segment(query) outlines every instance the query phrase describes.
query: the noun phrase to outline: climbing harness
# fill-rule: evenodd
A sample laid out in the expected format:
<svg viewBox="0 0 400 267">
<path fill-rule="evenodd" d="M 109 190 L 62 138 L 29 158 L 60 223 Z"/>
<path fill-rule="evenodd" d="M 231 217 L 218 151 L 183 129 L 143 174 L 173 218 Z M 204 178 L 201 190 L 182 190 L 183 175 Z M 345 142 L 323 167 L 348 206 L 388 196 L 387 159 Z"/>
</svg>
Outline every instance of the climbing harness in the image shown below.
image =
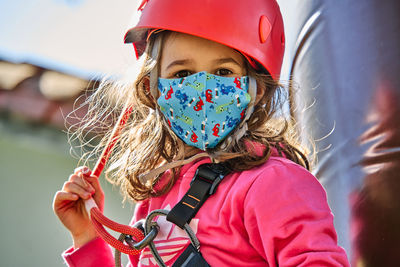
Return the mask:
<svg viewBox="0 0 400 267">
<path fill-rule="evenodd" d="M 155 210 L 149 213 L 145 220 L 144 229 L 145 238 L 139 243 L 148 244 L 151 252 L 155 260 L 159 266 L 166 267 L 166 265 L 159 254 L 153 241 L 158 231 L 158 224 L 152 220 L 157 216 L 166 216 L 167 220 L 175 224 L 185 231 L 188 235 L 191 243 L 174 263 L 172 267 L 184 266 L 188 267 L 193 266 L 200 267 L 209 265 L 200 253 L 200 243 L 194 232 L 190 227 L 189 224 L 192 219 L 197 213 L 206 200 L 215 193 L 219 184 L 230 171 L 221 163 L 207 163 L 199 166 L 191 182 L 189 190 L 175 206 L 170 211 L 166 210 Z M 125 240 L 132 247 L 140 249 L 144 247 L 138 247 L 138 243 L 136 243 L 125 236 Z M 121 254 L 117 254 L 119 258 Z"/>
<path fill-rule="evenodd" d="M 140 253 L 142 249 L 148 245 L 156 261 L 159 266 L 166 266 L 156 249 L 153 240 L 157 236 L 159 229 L 157 223 L 152 221 L 155 216 L 166 216 L 167 220 L 175 224 L 186 231 L 190 239 L 191 243 L 174 264 L 173 267 L 184 266 L 209 266 L 200 253 L 200 244 L 195 234 L 189 225 L 190 221 L 196 214 L 209 196 L 215 193 L 217 187 L 222 180 L 230 171 L 221 163 L 207 163 L 199 166 L 191 182 L 189 190 L 177 204 L 173 207 L 171 211 L 163 210 L 154 210 L 147 216 L 144 227 L 138 222 L 133 227 L 117 223 L 104 216 L 92 198 L 85 200 L 85 207 L 96 230 L 100 237 L 115 249 L 115 263 L 117 267 L 121 266 L 121 261 L 120 256 L 121 252 L 130 255 L 136 255 Z M 92 171 L 92 175 L 99 177 L 113 148 L 117 141 L 121 129 L 126 123 L 132 111 L 132 107 L 127 104 L 124 108 L 110 137 L 107 145 Z M 106 227 L 122 234 L 117 240 L 103 228 Z"/>
<path fill-rule="evenodd" d="M 227 168 L 221 163 L 207 163 L 199 166 L 191 183 L 191 185 L 188 191 L 178 203 L 172 209 L 167 216 L 167 220 L 177 225 L 183 229 L 184 223 L 190 223 L 191 219 L 195 216 L 198 211 L 208 197 L 215 193 L 217 187 L 222 180 L 229 172 Z"/>
<path fill-rule="evenodd" d="M 153 256 L 156 262 L 159 266 L 166 267 L 166 265 L 159 254 L 153 241 L 157 235 L 160 227 L 152 220 L 158 216 L 166 216 L 167 220 L 175 224 L 186 232 L 189 238 L 191 243 L 174 263 L 172 267 L 184 266 L 188 267 L 193 266 L 200 267 L 209 265 L 200 253 L 200 243 L 194 232 L 189 225 L 190 221 L 197 213 L 206 200 L 215 193 L 219 184 L 230 171 L 221 163 L 207 163 L 199 166 L 192 180 L 188 191 L 177 204 L 173 207 L 171 211 L 159 209 L 153 211 L 148 214 L 143 225 L 143 220 L 136 223 L 134 227 L 141 230 L 145 236 L 142 240 L 138 242 L 132 239 L 132 236 L 122 233 L 118 240 L 121 242 L 125 241 L 132 249 L 140 250 L 148 245 Z M 116 248 L 115 255 L 115 266 L 121 266 L 121 251 Z"/>
</svg>

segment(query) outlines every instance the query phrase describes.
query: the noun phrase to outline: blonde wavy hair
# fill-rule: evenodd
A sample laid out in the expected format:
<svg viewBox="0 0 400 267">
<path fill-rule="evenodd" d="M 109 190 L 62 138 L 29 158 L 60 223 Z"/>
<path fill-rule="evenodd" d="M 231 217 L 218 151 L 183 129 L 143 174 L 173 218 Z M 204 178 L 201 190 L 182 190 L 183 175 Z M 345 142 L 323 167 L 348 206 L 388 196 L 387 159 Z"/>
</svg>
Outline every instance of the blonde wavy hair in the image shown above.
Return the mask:
<svg viewBox="0 0 400 267">
<path fill-rule="evenodd" d="M 164 194 L 170 190 L 177 178 L 179 167 L 172 169 L 172 175 L 161 189 L 154 190 L 159 177 L 154 177 L 144 181 L 140 178 L 146 173 L 167 163 L 184 159 L 198 152 L 196 149 L 188 147 L 174 134 L 164 119 L 154 96 L 148 87 L 158 86 L 150 81 L 151 72 L 160 67 L 158 63 L 161 55 L 161 45 L 153 47 L 157 39 L 160 44 L 168 32 L 162 32 L 151 36 L 143 54 L 139 60 L 141 67 L 135 75 L 135 80 L 129 83 L 113 82 L 108 79 L 104 79 L 97 89 L 93 90 L 73 114 L 77 114 L 81 108 L 87 107 L 88 111 L 84 117 L 70 129 L 71 135 L 70 140 L 80 139 L 81 148 L 88 147 L 89 151 L 82 153 L 81 159 L 86 164 L 92 159 L 96 159 L 105 147 L 116 122 L 127 100 L 135 109 L 126 125 L 122 130 L 118 141 L 108 162 L 106 177 L 112 184 L 119 185 L 124 198 L 138 201 Z M 207 149 L 206 152 L 213 161 L 223 162 L 233 171 L 243 171 L 265 163 L 269 158 L 274 148 L 281 155 L 310 170 L 309 163 L 306 156 L 306 150 L 300 146 L 294 125 L 293 120 L 280 113 L 286 100 L 285 89 L 265 72 L 257 71 L 247 63 L 247 75 L 255 78 L 258 86 L 265 86 L 264 93 L 247 122 L 248 129 L 245 135 L 238 140 L 231 139 L 232 143 L 228 146 L 222 142 L 213 149 Z M 258 155 L 248 147 L 248 143 L 258 143 L 265 147 L 263 154 Z M 92 140 L 99 140 L 95 145 Z M 236 135 L 234 130 L 230 135 Z"/>
</svg>

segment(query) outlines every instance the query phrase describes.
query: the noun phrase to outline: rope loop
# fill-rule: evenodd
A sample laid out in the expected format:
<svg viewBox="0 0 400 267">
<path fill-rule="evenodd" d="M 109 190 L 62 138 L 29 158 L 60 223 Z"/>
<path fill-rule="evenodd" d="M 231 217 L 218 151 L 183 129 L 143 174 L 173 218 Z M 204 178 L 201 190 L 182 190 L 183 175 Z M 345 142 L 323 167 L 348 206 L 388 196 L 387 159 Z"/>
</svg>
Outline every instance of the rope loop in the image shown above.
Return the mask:
<svg viewBox="0 0 400 267">
<path fill-rule="evenodd" d="M 126 225 L 120 224 L 113 221 L 104 216 L 98 208 L 92 208 L 90 212 L 90 217 L 96 231 L 101 237 L 104 240 L 110 245 L 116 249 L 126 254 L 131 255 L 137 255 L 142 251 L 137 249 L 136 249 L 124 244 L 123 242 L 115 238 L 105 230 L 104 226 L 119 233 L 131 236 L 135 239 L 135 241 L 139 242 L 143 240 L 144 236 L 143 232 L 137 228 Z"/>
</svg>

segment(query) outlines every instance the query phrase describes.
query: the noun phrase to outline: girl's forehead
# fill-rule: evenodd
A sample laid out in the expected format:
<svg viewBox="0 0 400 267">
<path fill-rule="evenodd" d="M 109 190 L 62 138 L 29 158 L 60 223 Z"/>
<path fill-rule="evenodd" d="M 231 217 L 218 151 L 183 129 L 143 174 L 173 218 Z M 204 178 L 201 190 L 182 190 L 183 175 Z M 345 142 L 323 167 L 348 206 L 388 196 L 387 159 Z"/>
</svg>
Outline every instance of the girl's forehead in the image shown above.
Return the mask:
<svg viewBox="0 0 400 267">
<path fill-rule="evenodd" d="M 162 60 L 176 60 L 177 57 L 194 58 L 204 59 L 211 58 L 222 58 L 231 57 L 239 62 L 243 63 L 243 57 L 240 53 L 233 49 L 229 47 L 219 43 L 210 40 L 195 36 L 183 33 L 173 32 L 169 32 L 165 37 L 163 41 L 162 52 Z"/>
</svg>

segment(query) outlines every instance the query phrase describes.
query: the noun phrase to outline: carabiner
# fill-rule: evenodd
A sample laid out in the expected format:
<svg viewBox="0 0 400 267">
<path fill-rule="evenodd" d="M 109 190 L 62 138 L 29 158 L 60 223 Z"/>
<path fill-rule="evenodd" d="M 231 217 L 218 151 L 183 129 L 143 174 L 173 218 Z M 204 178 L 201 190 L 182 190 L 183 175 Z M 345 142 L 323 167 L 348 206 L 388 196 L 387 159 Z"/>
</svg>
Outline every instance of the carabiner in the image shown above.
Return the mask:
<svg viewBox="0 0 400 267">
<path fill-rule="evenodd" d="M 140 250 L 144 248 L 148 245 L 154 240 L 157 235 L 159 231 L 159 226 L 157 225 L 152 225 L 150 232 L 140 241 L 139 242 L 135 242 L 130 235 L 127 235 L 125 238 L 125 242 L 131 247 L 137 250 Z"/>
</svg>

